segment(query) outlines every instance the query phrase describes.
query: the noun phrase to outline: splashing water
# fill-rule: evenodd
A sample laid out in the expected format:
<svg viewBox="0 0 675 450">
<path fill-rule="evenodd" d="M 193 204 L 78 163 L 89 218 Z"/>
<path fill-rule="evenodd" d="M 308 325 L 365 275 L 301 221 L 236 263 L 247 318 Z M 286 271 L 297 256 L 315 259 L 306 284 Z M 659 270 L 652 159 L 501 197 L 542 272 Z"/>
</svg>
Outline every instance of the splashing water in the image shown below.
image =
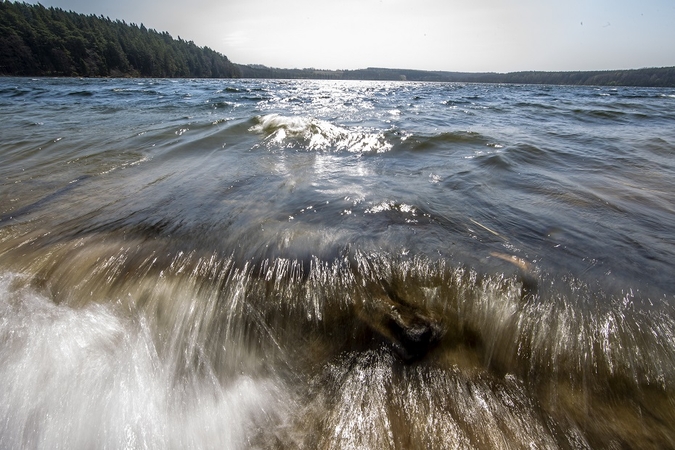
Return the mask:
<svg viewBox="0 0 675 450">
<path fill-rule="evenodd" d="M 671 261 L 675 255 L 672 154 L 674 146 L 672 91 L 622 88 L 609 95 L 594 88 L 393 83 L 148 80 L 34 80 L 8 78 L 0 81 L 3 141 L 0 145 L 0 448 L 321 448 L 326 449 L 529 448 L 675 448 L 675 318 Z"/>
</svg>

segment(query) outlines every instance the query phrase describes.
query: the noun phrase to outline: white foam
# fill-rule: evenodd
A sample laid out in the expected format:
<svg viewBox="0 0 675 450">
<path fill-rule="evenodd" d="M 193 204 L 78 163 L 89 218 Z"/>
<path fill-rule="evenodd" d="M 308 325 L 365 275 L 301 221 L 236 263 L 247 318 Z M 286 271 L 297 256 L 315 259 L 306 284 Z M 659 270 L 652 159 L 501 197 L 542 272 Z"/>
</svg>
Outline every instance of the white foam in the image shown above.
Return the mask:
<svg viewBox="0 0 675 450">
<path fill-rule="evenodd" d="M 235 449 L 247 447 L 250 437 L 272 420 L 279 420 L 280 404 L 288 404 L 288 398 L 274 381 L 265 378 L 242 375 L 224 383 L 194 373 L 178 381 L 168 359 L 158 355 L 150 332 L 141 320 L 133 320 L 111 307 L 97 304 L 80 309 L 57 305 L 23 284 L 22 277 L 11 274 L 0 274 L 0 281 L 0 420 L 0 448 L 214 448 Z"/>
<path fill-rule="evenodd" d="M 379 153 L 388 151 L 393 147 L 386 140 L 382 133 L 371 133 L 357 129 L 353 130 L 333 125 L 329 122 L 309 117 L 289 116 L 283 116 L 276 114 L 270 114 L 259 118 L 259 123 L 250 128 L 249 131 L 265 134 L 265 144 L 269 147 L 291 147 L 298 145 L 308 150 L 323 150 L 346 151 L 356 153 L 372 152 Z"/>
</svg>

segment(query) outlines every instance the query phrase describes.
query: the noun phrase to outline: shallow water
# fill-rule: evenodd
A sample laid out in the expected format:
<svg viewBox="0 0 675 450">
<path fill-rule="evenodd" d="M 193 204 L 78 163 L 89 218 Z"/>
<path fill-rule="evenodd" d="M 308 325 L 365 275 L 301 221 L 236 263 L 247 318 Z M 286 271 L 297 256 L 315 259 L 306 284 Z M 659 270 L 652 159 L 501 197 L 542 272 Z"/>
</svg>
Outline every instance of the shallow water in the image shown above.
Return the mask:
<svg viewBox="0 0 675 450">
<path fill-rule="evenodd" d="M 675 90 L 653 89 L 412 83 L 235 80 L 97 80 L 0 78 L 0 382 L 0 448 L 404 448 L 675 448 L 675 272 L 672 263 L 675 252 Z M 413 348 L 406 340 L 421 328 L 432 338 Z"/>
</svg>

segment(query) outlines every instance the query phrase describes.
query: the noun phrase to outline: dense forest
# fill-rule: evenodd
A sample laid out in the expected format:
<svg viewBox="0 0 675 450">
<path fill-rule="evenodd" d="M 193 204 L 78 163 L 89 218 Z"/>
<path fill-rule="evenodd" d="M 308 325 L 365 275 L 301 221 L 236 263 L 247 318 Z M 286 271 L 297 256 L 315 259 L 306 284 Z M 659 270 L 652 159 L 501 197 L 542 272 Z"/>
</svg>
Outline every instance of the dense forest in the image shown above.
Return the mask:
<svg viewBox="0 0 675 450">
<path fill-rule="evenodd" d="M 240 76 L 239 69 L 224 56 L 206 47 L 199 47 L 192 42 L 174 38 L 166 32 L 157 32 L 142 25 L 130 24 L 100 16 L 84 15 L 59 9 L 0 0 L 0 74 L 24 76 L 79 76 L 102 77 L 108 76 L 163 77 L 216 77 L 223 78 Z"/>
<path fill-rule="evenodd" d="M 231 63 L 225 56 L 207 47 L 198 47 L 194 42 L 174 38 L 168 33 L 148 29 L 142 24 L 138 25 L 101 16 L 85 15 L 42 6 L 0 0 L 0 75 L 29 76 L 148 77 L 184 77 L 318 79 L 363 80 L 391 80 L 493 83 L 675 87 L 675 67 L 583 72 L 544 72 L 472 73 L 376 68 L 353 70 L 287 69 L 272 68 L 260 65 L 240 65 Z"/>
</svg>

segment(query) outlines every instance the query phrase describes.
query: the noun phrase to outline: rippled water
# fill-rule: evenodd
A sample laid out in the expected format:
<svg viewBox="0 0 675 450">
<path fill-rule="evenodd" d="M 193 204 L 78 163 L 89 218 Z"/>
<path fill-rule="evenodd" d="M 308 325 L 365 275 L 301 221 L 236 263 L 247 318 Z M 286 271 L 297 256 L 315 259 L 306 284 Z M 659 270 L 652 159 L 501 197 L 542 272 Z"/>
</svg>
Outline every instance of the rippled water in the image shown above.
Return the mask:
<svg viewBox="0 0 675 450">
<path fill-rule="evenodd" d="M 675 448 L 675 158 L 675 89 L 654 89 L 370 82 L 227 80 L 98 80 L 1 78 L 0 89 L 0 448 L 294 448 L 351 449 L 508 448 Z"/>
</svg>

